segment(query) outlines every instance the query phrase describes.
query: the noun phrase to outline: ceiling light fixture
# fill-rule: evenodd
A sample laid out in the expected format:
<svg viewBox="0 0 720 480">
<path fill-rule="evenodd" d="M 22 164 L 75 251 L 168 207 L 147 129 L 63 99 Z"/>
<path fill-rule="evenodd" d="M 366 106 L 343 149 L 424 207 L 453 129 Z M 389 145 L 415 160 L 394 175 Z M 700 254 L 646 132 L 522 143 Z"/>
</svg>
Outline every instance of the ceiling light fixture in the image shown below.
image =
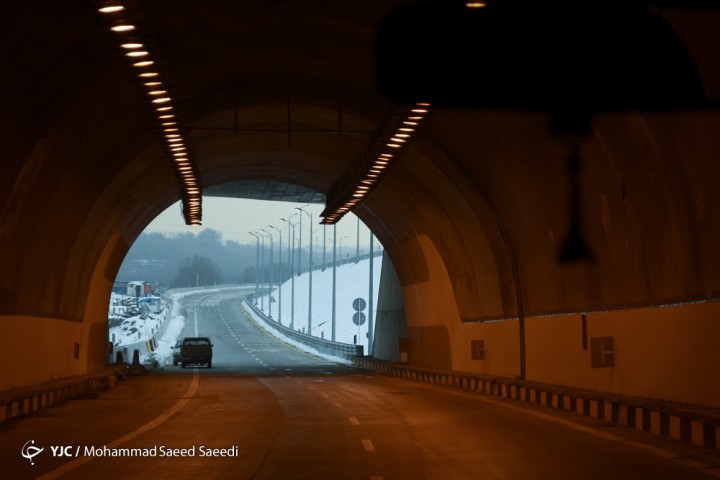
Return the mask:
<svg viewBox="0 0 720 480">
<path fill-rule="evenodd" d="M 201 225 L 202 209 L 202 192 L 199 171 L 184 140 L 175 114 L 171 112 L 173 108 L 171 97 L 159 79 L 160 73 L 155 70 L 145 69 L 156 64 L 150 50 L 142 40 L 137 28 L 127 15 L 126 8 L 116 0 L 106 0 L 98 10 L 110 23 L 110 29 L 120 37 L 119 45 L 126 58 L 131 59 L 131 66 L 142 70 L 135 76 L 150 90 L 146 92 L 153 108 L 158 127 L 164 138 L 167 156 L 180 187 L 180 195 L 182 202 L 182 212 L 187 225 Z"/>
<path fill-rule="evenodd" d="M 377 185 L 388 168 L 408 144 L 420 123 L 430 111 L 431 104 L 425 103 L 417 103 L 396 113 L 383 130 L 376 143 L 368 148 L 364 154 L 360 156 L 330 189 L 326 195 L 327 201 L 326 208 L 320 215 L 323 219 L 320 224 L 335 224 L 348 212 L 362 201 Z"/>
</svg>

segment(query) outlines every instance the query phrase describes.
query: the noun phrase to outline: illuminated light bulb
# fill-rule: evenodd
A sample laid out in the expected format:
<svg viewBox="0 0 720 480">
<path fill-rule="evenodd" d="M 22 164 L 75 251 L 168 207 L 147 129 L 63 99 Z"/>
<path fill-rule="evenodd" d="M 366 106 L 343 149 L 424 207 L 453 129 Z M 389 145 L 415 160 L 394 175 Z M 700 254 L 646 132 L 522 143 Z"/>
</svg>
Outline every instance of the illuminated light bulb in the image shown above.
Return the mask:
<svg viewBox="0 0 720 480">
<path fill-rule="evenodd" d="M 131 57 L 140 57 L 149 55 L 149 52 L 140 50 L 136 51 L 127 52 L 125 55 Z"/>
<path fill-rule="evenodd" d="M 139 74 L 139 77 L 147 78 L 159 76 L 160 75 L 156 72 L 144 72 Z"/>
<path fill-rule="evenodd" d="M 162 106 L 164 107 L 159 107 L 155 110 L 160 111 L 166 111 L 171 110 L 174 108 L 171 106 Z"/>
<path fill-rule="evenodd" d="M 155 90 L 147 92 L 149 93 L 147 94 L 151 95 L 160 95 L 165 94 L 168 92 L 165 90 Z"/>
<path fill-rule="evenodd" d="M 129 49 L 138 49 L 143 47 L 143 44 L 141 43 L 137 43 L 127 42 L 129 43 L 124 43 L 120 45 L 122 48 Z"/>
<path fill-rule="evenodd" d="M 402 145 L 396 144 L 387 144 L 388 147 L 395 148 L 401 148 Z"/>
<path fill-rule="evenodd" d="M 111 28 L 112 31 L 117 32 L 123 32 L 130 31 L 135 29 L 135 25 L 126 24 L 122 24 L 120 25 L 116 25 L 112 27 Z"/>
<path fill-rule="evenodd" d="M 154 64 L 154 61 L 150 60 L 147 60 L 145 61 L 138 62 L 131 64 L 135 67 L 140 68 L 152 65 Z"/>
<path fill-rule="evenodd" d="M 116 5 L 112 6 L 108 6 L 98 9 L 98 12 L 105 13 L 116 13 L 116 12 L 124 10 L 124 6 L 120 5 Z"/>
<path fill-rule="evenodd" d="M 166 119 L 175 118 L 175 115 L 173 114 L 163 114 L 165 115 L 161 115 L 157 118 L 163 119 Z"/>
<path fill-rule="evenodd" d="M 162 85 L 162 82 L 156 81 L 152 81 L 154 82 L 146 82 L 143 84 L 147 87 L 153 87 Z"/>
</svg>

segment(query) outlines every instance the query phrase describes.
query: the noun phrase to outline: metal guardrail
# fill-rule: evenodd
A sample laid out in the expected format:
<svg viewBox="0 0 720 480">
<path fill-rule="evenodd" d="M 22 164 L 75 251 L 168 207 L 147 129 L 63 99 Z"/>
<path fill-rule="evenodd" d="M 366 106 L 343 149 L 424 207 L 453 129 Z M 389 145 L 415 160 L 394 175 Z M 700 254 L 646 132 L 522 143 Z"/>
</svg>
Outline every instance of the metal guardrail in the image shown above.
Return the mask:
<svg viewBox="0 0 720 480">
<path fill-rule="evenodd" d="M 267 325 L 293 341 L 300 343 L 311 348 L 319 353 L 341 358 L 351 361 L 357 357 L 363 357 L 363 346 L 336 342 L 316 337 L 290 329 L 271 320 L 248 298 L 244 303 Z"/>
</svg>

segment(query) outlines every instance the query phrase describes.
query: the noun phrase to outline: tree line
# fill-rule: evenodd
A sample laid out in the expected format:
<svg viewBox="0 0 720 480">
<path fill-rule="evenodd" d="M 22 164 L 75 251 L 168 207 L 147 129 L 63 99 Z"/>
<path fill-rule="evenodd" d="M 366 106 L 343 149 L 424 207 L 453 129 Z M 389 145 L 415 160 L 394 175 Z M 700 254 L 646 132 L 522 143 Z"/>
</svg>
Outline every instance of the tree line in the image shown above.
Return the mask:
<svg viewBox="0 0 720 480">
<path fill-rule="evenodd" d="M 208 286 L 220 284 L 255 283 L 256 275 L 257 246 L 255 242 L 251 244 L 241 244 L 235 241 L 224 241 L 221 233 L 213 229 L 205 229 L 196 234 L 188 233 L 169 235 L 158 233 L 142 233 L 129 250 L 116 276 L 116 283 L 135 281 L 148 281 L 155 285 L 159 284 L 163 289 L 197 286 Z M 273 277 L 276 282 L 290 277 L 287 263 L 277 263 L 277 249 L 274 256 Z M 265 274 L 269 279 L 269 246 L 265 245 Z"/>
</svg>

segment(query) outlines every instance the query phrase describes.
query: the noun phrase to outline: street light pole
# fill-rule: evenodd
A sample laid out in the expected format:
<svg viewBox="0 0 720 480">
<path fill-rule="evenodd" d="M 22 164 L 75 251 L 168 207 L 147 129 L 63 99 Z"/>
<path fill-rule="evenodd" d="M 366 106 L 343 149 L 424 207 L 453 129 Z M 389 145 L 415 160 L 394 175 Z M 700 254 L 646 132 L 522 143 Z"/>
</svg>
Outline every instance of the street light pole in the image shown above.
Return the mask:
<svg viewBox="0 0 720 480">
<path fill-rule="evenodd" d="M 340 262 L 342 263 L 343 258 L 342 255 L 342 243 L 343 239 L 347 238 L 347 235 L 346 235 L 339 239 L 339 252 Z"/>
<path fill-rule="evenodd" d="M 298 214 L 294 214 L 285 219 L 279 219 L 288 224 L 288 236 L 290 240 L 290 228 L 292 225 L 292 239 L 288 257 L 290 265 L 291 285 L 291 310 L 290 329 L 293 330 L 295 325 L 294 318 L 295 296 L 295 227 L 297 223 L 290 222 L 290 219 Z"/>
<path fill-rule="evenodd" d="M 268 308 L 268 315 L 272 320 L 272 293 L 274 285 L 273 278 L 273 237 L 271 233 L 263 229 L 260 230 L 270 239 L 270 272 L 269 279 Z"/>
<path fill-rule="evenodd" d="M 308 212 L 301 207 L 298 207 L 295 209 L 306 214 L 307 214 L 310 220 L 310 241 L 309 264 L 309 281 L 309 288 L 308 311 L 308 323 L 307 334 L 312 336 L 312 321 L 311 323 L 312 315 L 312 257 L 313 243 L 312 214 Z M 301 231 L 302 233 L 302 227 L 300 227 Z M 302 218 L 302 214 L 300 217 Z"/>
<path fill-rule="evenodd" d="M 333 225 L 333 256 L 332 291 L 332 313 L 331 317 L 332 331 L 331 338 L 332 336 L 332 341 L 336 341 L 336 245 L 337 233 L 336 228 L 337 224 L 335 222 Z"/>
<path fill-rule="evenodd" d="M 255 295 L 254 302 L 257 306 L 258 291 L 259 269 L 259 258 L 260 240 L 258 235 L 254 232 L 247 232 L 256 239 L 256 257 L 255 280 Z"/>
<path fill-rule="evenodd" d="M 374 320 L 373 315 L 374 309 L 373 294 L 374 266 L 373 243 L 373 234 L 371 230 L 370 235 L 370 242 L 369 246 L 370 250 L 369 261 L 369 283 L 368 306 L 368 355 L 372 356 L 373 351 L 374 329 L 373 322 Z"/>
<path fill-rule="evenodd" d="M 280 229 L 272 225 L 267 226 L 277 231 L 279 235 L 278 262 L 280 269 L 280 277 L 278 283 L 278 323 L 282 324 L 282 267 L 282 233 Z"/>
<path fill-rule="evenodd" d="M 258 233 L 261 239 L 261 256 L 260 260 L 261 274 L 260 282 L 261 280 L 260 292 L 261 306 L 261 310 L 264 315 L 264 298 L 263 291 L 265 287 L 264 284 L 265 277 L 264 254 L 264 240 L 265 236 L 260 233 Z"/>
<path fill-rule="evenodd" d="M 356 239 L 356 252 L 355 263 L 359 262 L 358 261 L 359 253 L 360 228 L 360 221 L 359 217 L 355 217 L 357 218 Z"/>
</svg>

